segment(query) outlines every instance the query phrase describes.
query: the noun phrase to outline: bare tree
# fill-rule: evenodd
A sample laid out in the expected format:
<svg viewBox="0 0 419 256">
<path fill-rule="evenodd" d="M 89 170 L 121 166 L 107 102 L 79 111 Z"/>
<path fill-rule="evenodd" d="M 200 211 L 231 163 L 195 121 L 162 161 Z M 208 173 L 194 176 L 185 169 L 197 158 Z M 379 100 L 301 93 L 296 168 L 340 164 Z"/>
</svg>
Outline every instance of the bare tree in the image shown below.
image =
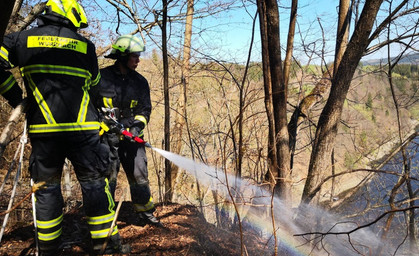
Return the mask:
<svg viewBox="0 0 419 256">
<path fill-rule="evenodd" d="M 395 201 L 400 188 L 404 184 L 406 185 L 408 194 L 410 208 L 406 217 L 408 225 L 407 232 L 409 236 L 410 251 L 417 251 L 416 233 L 415 226 L 415 194 L 413 190 L 411 179 L 411 167 L 410 162 L 408 159 L 405 146 L 403 146 L 400 151 L 402 156 L 402 175 L 393 187 L 388 200 L 391 210 L 394 211 L 398 210 Z M 399 142 L 402 146 L 404 137 L 402 133 L 400 106 L 399 100 L 396 94 L 395 85 L 393 81 L 393 70 L 407 50 L 411 48 L 414 41 L 412 37 L 408 42 L 405 43 L 405 48 L 396 58 L 392 58 L 390 45 L 387 45 L 387 59 L 388 71 L 387 76 L 389 83 L 392 97 L 396 111 Z M 390 228 L 395 215 L 393 211 L 388 217 L 383 231 L 382 238 L 386 237 Z M 387 38 L 390 40 L 391 23 L 388 23 Z M 379 251 L 381 251 L 380 247 Z"/>
<path fill-rule="evenodd" d="M 276 155 L 277 159 L 276 161 L 277 167 L 274 172 L 275 178 L 278 180 L 276 184 L 276 193 L 283 198 L 287 200 L 290 196 L 290 161 L 289 140 L 289 136 L 287 124 L 287 116 L 286 112 L 287 106 L 287 86 L 284 81 L 284 75 L 282 67 L 279 31 L 279 14 L 277 2 L 272 0 L 258 2 L 259 11 L 262 21 L 266 21 L 266 23 L 261 25 L 261 31 L 266 32 L 266 36 L 262 34 L 262 39 L 264 36 L 267 40 L 267 47 L 268 53 L 270 78 L 272 89 L 272 96 L 274 123 Z M 267 62 L 267 57 L 262 60 Z M 269 91 L 269 89 L 264 91 Z"/>
<path fill-rule="evenodd" d="M 161 26 L 162 34 L 162 45 L 163 67 L 163 79 L 164 101 L 165 110 L 164 133 L 164 147 L 166 151 L 170 151 L 170 109 L 169 86 L 169 68 L 167 46 L 167 15 L 168 0 L 162 0 L 163 7 L 162 14 L 162 22 Z M 173 191 L 172 185 L 171 166 L 170 161 L 166 159 L 165 162 L 165 196 L 164 198 L 165 202 L 170 202 L 172 197 Z"/>
<path fill-rule="evenodd" d="M 332 231 L 333 228 L 325 232 L 310 232 L 299 234 L 295 234 L 295 236 L 299 236 L 303 237 L 311 242 L 315 242 L 317 244 L 323 249 L 327 251 L 325 247 L 324 238 L 328 236 L 344 236 L 348 237 L 349 243 L 353 250 L 360 255 L 365 255 L 356 248 L 357 244 L 353 243 L 351 239 L 351 235 L 356 236 L 354 233 L 359 230 L 367 228 L 375 224 L 388 215 L 393 215 L 399 212 L 406 212 L 417 209 L 419 208 L 419 206 L 414 206 L 406 208 L 398 209 L 393 209 L 386 211 L 373 220 L 367 223 L 361 225 L 357 225 L 357 227 L 346 231 Z M 381 253 L 376 251 L 372 251 L 372 252 L 378 254 L 376 255 L 381 255 Z M 372 248 L 369 248 L 370 252 L 371 253 Z M 336 223 L 336 226 L 340 224 Z"/>
<path fill-rule="evenodd" d="M 277 168 L 278 165 L 277 160 L 277 153 L 275 139 L 275 127 L 274 122 L 275 122 L 273 113 L 272 84 L 269 66 L 269 51 L 267 41 L 268 43 L 267 25 L 266 6 L 265 1 L 257 1 L 261 38 L 262 59 L 263 79 L 264 88 L 265 96 L 265 107 L 267 116 L 268 126 L 268 141 L 267 150 L 268 170 L 266 170 L 265 179 L 275 183 L 275 178 L 273 174 Z"/>
<path fill-rule="evenodd" d="M 181 81 L 179 85 L 179 98 L 177 101 L 177 108 L 175 122 L 175 129 L 173 129 L 171 146 L 172 144 L 173 153 L 180 154 L 182 149 L 183 141 L 182 137 L 185 124 L 188 127 L 187 111 L 186 107 L 187 103 L 187 91 L 189 84 L 191 69 L 190 62 L 191 54 L 192 29 L 194 10 L 194 0 L 187 0 L 187 9 L 186 16 L 184 37 L 183 54 L 183 59 L 181 69 Z M 172 164 L 171 169 L 172 182 L 175 180 L 178 172 L 178 167 Z M 192 153 L 192 157 L 194 157 L 192 141 L 189 132 L 189 128 L 187 128 L 190 146 Z M 200 194 L 199 189 L 199 184 L 197 184 L 198 194 Z M 171 187 L 174 187 L 173 183 Z"/>
<path fill-rule="evenodd" d="M 290 21 L 289 25 L 287 42 L 286 55 L 284 61 L 284 84 L 288 86 L 289 81 L 290 77 L 290 71 L 292 59 L 294 45 L 295 29 L 297 21 L 298 1 L 299 0 L 292 0 L 291 9 Z"/>
<path fill-rule="evenodd" d="M 342 105 L 346 97 L 355 69 L 359 62 L 360 57 L 383 47 L 391 43 L 408 38 L 414 38 L 417 33 L 406 25 L 406 31 L 403 35 L 398 34 L 395 39 L 384 40 L 379 43 L 368 48 L 367 47 L 382 34 L 388 24 L 394 22 L 398 19 L 416 12 L 417 8 L 415 4 L 408 5 L 408 1 L 401 1 L 376 27 L 372 32 L 372 23 L 371 18 L 376 19 L 377 14 L 371 13 L 372 10 L 367 10 L 366 7 L 381 5 L 382 2 L 369 1 L 365 3 L 362 13 L 360 17 L 356 17 L 357 23 L 350 42 L 347 47 L 337 70 L 334 70 L 334 76 L 332 82 L 332 88 L 327 102 L 320 117 L 317 130 L 310 162 L 309 171 L 302 197 L 303 202 L 310 202 L 316 194 L 312 189 L 321 181 L 320 170 L 325 170 L 332 168 L 330 159 L 333 149 L 333 142 L 336 135 L 338 123 L 341 121 Z M 356 53 L 356 51 L 362 51 L 362 53 Z"/>
<path fill-rule="evenodd" d="M 378 12 L 383 0 L 372 0 L 365 3 L 362 13 L 353 33 L 338 69 L 335 72 L 332 82 L 332 86 L 329 97 L 318 122 L 315 139 L 311 155 L 308 173 L 302 196 L 302 202 L 309 203 L 315 195 L 312 191 L 321 170 L 328 168 L 334 143 L 336 137 L 338 125 L 341 119 L 342 109 L 353 76 L 356 68 L 368 45 L 368 41 Z"/>
<path fill-rule="evenodd" d="M 7 32 L 14 32 L 21 31 L 30 26 L 40 13 L 41 14 L 45 10 L 46 2 L 39 2 L 32 6 L 31 2 L 25 2 L 25 4 L 23 0 L 19 0 L 15 2 L 15 3 L 11 17 L 11 19 L 7 27 Z"/>
<path fill-rule="evenodd" d="M 299 129 L 302 123 L 307 117 L 309 112 L 313 106 L 325 97 L 330 88 L 334 71 L 337 70 L 343 55 L 346 49 L 349 33 L 349 29 L 351 17 L 350 0 L 340 0 L 339 9 L 337 33 L 335 56 L 335 60 L 333 64 L 328 67 L 326 67 L 322 77 L 316 84 L 312 91 L 305 97 L 302 100 L 296 109 L 295 109 L 288 125 L 290 136 L 291 164 L 291 169 L 293 166 L 293 162 L 295 151 L 295 147 Z M 334 167 L 332 163 L 332 176 L 334 171 Z"/>
</svg>

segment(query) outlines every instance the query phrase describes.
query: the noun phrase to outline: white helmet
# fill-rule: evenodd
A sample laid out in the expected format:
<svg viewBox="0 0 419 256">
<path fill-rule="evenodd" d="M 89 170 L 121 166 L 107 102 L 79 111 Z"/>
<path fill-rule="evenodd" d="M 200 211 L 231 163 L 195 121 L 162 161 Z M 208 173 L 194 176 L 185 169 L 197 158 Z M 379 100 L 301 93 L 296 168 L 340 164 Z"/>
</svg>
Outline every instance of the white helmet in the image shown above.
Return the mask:
<svg viewBox="0 0 419 256">
<path fill-rule="evenodd" d="M 132 53 L 134 53 L 140 56 L 141 52 L 145 51 L 145 47 L 143 41 L 139 38 L 135 36 L 131 35 L 122 35 L 124 36 L 120 36 L 112 46 L 112 50 L 111 53 L 106 57 L 110 58 L 117 59 L 120 57 L 123 57 L 128 55 Z"/>
</svg>

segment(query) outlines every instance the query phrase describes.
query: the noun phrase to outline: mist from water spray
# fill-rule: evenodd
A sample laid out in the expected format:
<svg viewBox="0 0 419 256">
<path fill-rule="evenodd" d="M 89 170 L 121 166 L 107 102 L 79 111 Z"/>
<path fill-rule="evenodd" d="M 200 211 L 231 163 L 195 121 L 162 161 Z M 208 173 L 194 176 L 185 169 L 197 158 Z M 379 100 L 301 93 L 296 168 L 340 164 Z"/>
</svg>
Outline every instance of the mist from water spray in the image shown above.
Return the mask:
<svg viewBox="0 0 419 256">
<path fill-rule="evenodd" d="M 369 228 L 363 228 L 353 232 L 349 235 L 304 236 L 305 238 L 295 235 L 304 234 L 310 232 L 346 232 L 357 228 L 358 224 L 351 222 L 341 220 L 339 216 L 327 212 L 321 209 L 310 205 L 299 208 L 298 220 L 295 219 L 296 215 L 295 210 L 288 208 L 280 198 L 272 198 L 272 193 L 253 183 L 249 180 L 237 178 L 218 169 L 173 153 L 157 148 L 151 148 L 167 159 L 196 178 L 202 184 L 204 184 L 217 192 L 217 194 L 231 201 L 231 194 L 234 194 L 234 202 L 244 206 L 240 206 L 240 216 L 242 220 L 245 216 L 249 224 L 261 230 L 268 237 L 270 236 L 272 241 L 273 228 L 272 219 L 268 214 L 272 201 L 275 220 L 276 234 L 280 241 L 278 245 L 281 255 L 281 250 L 287 250 L 286 255 L 337 255 L 341 256 L 364 255 L 369 255 L 383 245 L 380 240 Z M 388 244 L 385 244 L 381 255 L 395 255 L 395 249 Z M 314 239 L 313 241 L 320 250 L 312 250 L 306 239 Z M 316 225 L 320 221 L 321 225 Z"/>
</svg>

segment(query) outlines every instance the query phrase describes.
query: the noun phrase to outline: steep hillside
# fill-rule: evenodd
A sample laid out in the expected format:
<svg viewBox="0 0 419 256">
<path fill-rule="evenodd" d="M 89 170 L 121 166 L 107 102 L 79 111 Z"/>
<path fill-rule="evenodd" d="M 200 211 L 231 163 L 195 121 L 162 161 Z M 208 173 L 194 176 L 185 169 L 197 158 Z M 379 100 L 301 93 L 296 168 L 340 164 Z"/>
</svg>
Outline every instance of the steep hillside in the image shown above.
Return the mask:
<svg viewBox="0 0 419 256">
<path fill-rule="evenodd" d="M 353 80 L 344 105 L 343 112 L 334 149 L 334 155 L 333 164 L 335 173 L 360 168 L 374 168 L 374 164 L 391 150 L 398 142 L 398 124 L 396 111 L 390 89 L 389 82 L 384 74 L 368 67 L 357 71 Z M 398 100 L 403 137 L 408 137 L 419 123 L 417 97 L 417 81 L 395 74 L 393 81 L 395 85 L 395 89 Z M 311 144 L 315 131 L 315 125 L 327 98 L 326 96 L 321 102 L 314 106 L 306 122 L 301 125 L 297 147 L 293 174 L 295 182 L 305 180 L 311 151 Z M 334 183 L 328 182 L 323 186 L 319 200 L 331 200 L 334 196 L 347 189 L 358 184 L 368 174 L 364 172 L 337 177 Z M 294 194 L 298 201 L 304 185 L 303 181 L 294 186 Z M 333 172 L 331 167 L 325 170 L 324 176 L 329 176 Z"/>
<path fill-rule="evenodd" d="M 401 64 L 414 64 L 419 65 L 419 54 L 417 53 L 413 54 L 409 54 L 404 56 L 398 63 Z M 371 59 L 369 60 L 364 60 L 361 62 L 365 65 L 378 65 L 383 64 L 388 62 L 388 60 L 386 59 Z M 393 59 L 397 58 L 395 57 L 391 58 Z"/>
</svg>

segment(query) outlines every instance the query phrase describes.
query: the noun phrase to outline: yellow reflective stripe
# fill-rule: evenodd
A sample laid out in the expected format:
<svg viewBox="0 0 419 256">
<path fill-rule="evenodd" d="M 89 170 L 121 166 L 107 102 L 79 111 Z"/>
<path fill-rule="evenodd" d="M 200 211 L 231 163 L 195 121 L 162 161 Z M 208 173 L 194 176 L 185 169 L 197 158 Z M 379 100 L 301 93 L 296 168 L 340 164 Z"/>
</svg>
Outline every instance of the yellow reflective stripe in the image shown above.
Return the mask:
<svg viewBox="0 0 419 256">
<path fill-rule="evenodd" d="M 41 111 L 44 117 L 44 118 L 48 124 L 56 124 L 56 122 L 49 107 L 44 99 L 42 95 L 36 86 L 32 79 L 30 74 L 28 74 L 26 75 L 26 79 L 28 82 L 29 86 L 31 89 Z"/>
<path fill-rule="evenodd" d="M 29 132 L 33 133 L 52 132 L 71 131 L 90 130 L 99 129 L 99 122 L 85 122 L 88 110 L 88 107 L 90 99 L 88 92 L 91 82 L 91 76 L 90 72 L 84 69 L 67 66 L 36 64 L 38 65 L 31 65 L 21 68 L 22 72 L 27 79 L 32 90 L 36 100 L 47 123 L 46 125 L 31 125 Z M 84 92 L 77 118 L 77 123 L 67 123 L 57 124 L 53 117 L 52 113 L 42 95 L 31 78 L 32 73 L 43 73 L 67 75 L 85 78 L 85 84 L 82 88 Z"/>
<path fill-rule="evenodd" d="M 136 100 L 131 100 L 130 107 L 131 108 L 133 108 L 137 106 L 138 105 L 138 101 Z"/>
<path fill-rule="evenodd" d="M 144 116 L 140 115 L 137 115 L 133 118 L 136 120 L 143 122 L 146 127 L 147 124 L 147 120 Z"/>
<path fill-rule="evenodd" d="M 86 116 L 88 111 L 88 106 L 90 99 L 88 91 L 87 92 L 86 87 L 83 87 L 83 90 L 84 92 L 82 100 L 80 104 L 80 109 L 78 115 L 77 121 L 80 123 L 82 123 L 86 120 Z"/>
<path fill-rule="evenodd" d="M 76 39 L 56 36 L 28 36 L 27 41 L 27 47 L 30 48 L 48 48 L 63 49 L 70 50 L 78 52 L 85 54 L 87 53 L 87 43 Z"/>
<path fill-rule="evenodd" d="M 10 63 L 8 57 L 9 54 L 7 49 L 5 47 L 1 46 L 0 49 L 0 57 L 4 59 L 5 60 Z"/>
<path fill-rule="evenodd" d="M 1 84 L 0 85 L 0 94 L 4 94 L 5 93 L 16 84 L 16 81 L 13 75 L 10 75 L 8 79 Z"/>
<path fill-rule="evenodd" d="M 42 233 L 38 231 L 38 239 L 44 241 L 50 241 L 55 239 L 59 237 L 62 233 L 62 228 L 60 228 L 60 229 L 52 233 Z"/>
<path fill-rule="evenodd" d="M 63 217 L 62 213 L 58 218 L 52 220 L 46 221 L 44 221 L 36 220 L 37 226 L 44 229 L 51 228 L 58 225 L 62 222 L 63 218 Z"/>
<path fill-rule="evenodd" d="M 94 239 L 106 238 L 109 232 L 110 228 L 107 229 L 106 229 L 95 231 L 90 231 L 91 235 L 91 238 Z M 116 235 L 118 233 L 118 229 L 117 226 L 115 226 L 111 235 Z"/>
<path fill-rule="evenodd" d="M 111 129 L 103 122 L 100 123 L 100 129 L 101 127 L 102 131 L 107 132 Z"/>
<path fill-rule="evenodd" d="M 151 196 L 150 199 L 148 203 L 144 205 L 136 204 L 134 204 L 135 210 L 138 212 L 142 212 L 150 210 L 154 208 L 153 199 Z"/>
<path fill-rule="evenodd" d="M 115 216 L 115 214 L 113 211 L 112 213 L 105 215 L 92 217 L 88 217 L 87 219 L 87 223 L 90 225 L 97 225 L 106 223 L 111 222 L 112 222 Z"/>
<path fill-rule="evenodd" d="M 8 50 L 2 46 L 0 48 L 0 57 L 1 57 L 7 61 L 9 61 L 8 58 Z"/>
<path fill-rule="evenodd" d="M 113 221 L 115 217 L 115 213 L 114 208 L 115 204 L 112 196 L 109 189 L 109 182 L 107 178 L 104 179 L 106 185 L 105 186 L 105 192 L 108 198 L 108 209 L 110 213 L 105 215 L 90 217 L 89 215 L 87 218 L 87 223 L 90 225 L 98 225 L 106 223 L 111 222 Z"/>
<path fill-rule="evenodd" d="M 111 213 L 115 213 L 114 209 L 115 207 L 115 203 L 112 195 L 110 191 L 109 182 L 108 178 L 105 178 L 105 184 L 106 182 L 105 188 L 105 192 L 107 196 L 108 200 L 108 211 Z"/>
<path fill-rule="evenodd" d="M 91 73 L 87 70 L 79 68 L 74 67 L 57 65 L 53 65 L 36 64 L 34 65 L 30 65 L 22 68 L 21 67 L 22 73 L 26 74 L 37 73 L 47 73 L 64 75 L 68 75 L 80 77 L 89 79 L 89 83 L 87 84 L 90 84 L 91 80 Z"/>
<path fill-rule="evenodd" d="M 113 98 L 103 97 L 103 101 L 104 107 L 109 108 L 113 108 L 113 104 L 112 99 Z"/>
<path fill-rule="evenodd" d="M 29 133 L 37 133 L 56 132 L 61 132 L 76 131 L 97 130 L 101 127 L 100 126 L 99 122 L 93 121 L 92 122 L 74 123 L 67 123 L 45 124 L 38 124 L 30 125 L 29 128 Z"/>
<path fill-rule="evenodd" d="M 94 86 L 98 84 L 101 78 L 101 74 L 99 72 L 96 77 L 92 82 L 92 86 Z"/>
</svg>

